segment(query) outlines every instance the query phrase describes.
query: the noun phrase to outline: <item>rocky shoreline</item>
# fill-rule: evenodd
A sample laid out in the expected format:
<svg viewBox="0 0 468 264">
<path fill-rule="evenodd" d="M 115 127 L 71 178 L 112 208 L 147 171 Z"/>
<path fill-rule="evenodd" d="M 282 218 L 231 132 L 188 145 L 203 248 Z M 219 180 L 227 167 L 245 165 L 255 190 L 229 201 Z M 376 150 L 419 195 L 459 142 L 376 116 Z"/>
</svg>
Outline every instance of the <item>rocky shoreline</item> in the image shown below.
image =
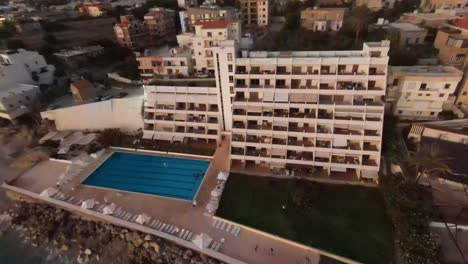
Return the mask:
<svg viewBox="0 0 468 264">
<path fill-rule="evenodd" d="M 56 260 L 61 259 L 63 264 L 67 262 L 90 263 L 133 263 L 137 264 L 144 263 L 207 264 L 220 264 L 221 262 L 188 249 L 179 246 L 169 241 L 152 235 L 130 230 L 106 223 L 85 220 L 64 210 L 52 207 L 46 204 L 19 202 L 14 207 L 1 216 L 3 227 L 10 226 L 9 230 L 5 228 L 1 230 L 2 234 L 11 231 L 16 231 L 23 242 L 28 243 L 34 247 L 46 248 Z"/>
</svg>

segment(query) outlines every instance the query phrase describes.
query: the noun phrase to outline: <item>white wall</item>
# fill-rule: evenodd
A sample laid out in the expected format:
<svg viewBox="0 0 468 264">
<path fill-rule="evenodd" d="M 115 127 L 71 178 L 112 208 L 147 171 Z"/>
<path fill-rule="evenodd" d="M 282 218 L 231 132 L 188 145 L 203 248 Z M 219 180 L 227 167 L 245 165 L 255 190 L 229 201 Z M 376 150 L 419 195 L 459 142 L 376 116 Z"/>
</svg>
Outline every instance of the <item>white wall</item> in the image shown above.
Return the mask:
<svg viewBox="0 0 468 264">
<path fill-rule="evenodd" d="M 41 117 L 44 119 L 55 120 L 57 130 L 93 130 L 109 128 L 119 128 L 127 132 L 131 132 L 143 127 L 143 122 L 141 112 L 143 97 L 138 97 L 117 99 L 113 99 L 106 101 L 75 106 L 49 111 L 41 112 Z"/>
</svg>

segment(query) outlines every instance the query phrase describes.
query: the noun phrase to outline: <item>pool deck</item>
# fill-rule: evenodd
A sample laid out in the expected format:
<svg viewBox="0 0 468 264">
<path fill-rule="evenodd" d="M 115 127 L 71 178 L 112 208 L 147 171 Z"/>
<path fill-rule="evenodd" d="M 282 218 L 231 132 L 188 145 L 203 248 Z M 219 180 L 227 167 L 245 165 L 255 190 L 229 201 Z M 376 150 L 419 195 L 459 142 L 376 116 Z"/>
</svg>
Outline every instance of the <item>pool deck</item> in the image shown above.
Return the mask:
<svg viewBox="0 0 468 264">
<path fill-rule="evenodd" d="M 320 251 L 283 240 L 257 231 L 242 227 L 238 237 L 227 231 L 216 228 L 215 224 L 219 221 L 212 217 L 206 215 L 205 207 L 210 200 L 211 194 L 217 183 L 216 177 L 220 171 L 230 171 L 230 141 L 227 137 L 217 149 L 196 197 L 197 206 L 193 207 L 190 201 L 177 200 L 135 193 L 130 193 L 94 188 L 79 184 L 89 175 L 116 150 L 110 150 L 97 160 L 88 166 L 70 182 L 59 187 L 60 191 L 81 200 L 93 198 L 102 202 L 106 200 L 116 204 L 132 214 L 144 213 L 163 222 L 197 233 L 206 233 L 216 241 L 225 241 L 219 249 L 220 253 L 247 263 L 271 264 L 275 263 L 308 264 L 318 264 L 320 259 Z M 24 174 L 10 184 L 38 193 L 43 190 L 46 184 L 52 184 L 47 187 L 54 187 L 58 176 L 47 172 L 46 167 L 36 165 L 32 170 L 34 175 L 40 175 L 42 177 L 22 179 Z M 41 190 L 36 187 L 30 188 L 41 182 L 45 182 L 40 185 Z M 57 171 L 62 167 L 58 166 Z M 20 184 L 15 185 L 15 181 Z"/>
</svg>

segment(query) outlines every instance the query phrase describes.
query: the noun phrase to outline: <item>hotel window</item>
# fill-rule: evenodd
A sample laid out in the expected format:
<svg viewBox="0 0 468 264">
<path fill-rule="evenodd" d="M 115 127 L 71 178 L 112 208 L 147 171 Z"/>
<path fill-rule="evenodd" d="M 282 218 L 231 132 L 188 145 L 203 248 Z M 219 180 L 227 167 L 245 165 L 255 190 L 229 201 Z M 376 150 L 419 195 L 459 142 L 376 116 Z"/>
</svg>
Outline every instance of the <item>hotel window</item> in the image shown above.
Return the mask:
<svg viewBox="0 0 468 264">
<path fill-rule="evenodd" d="M 467 91 L 465 91 L 461 94 L 464 96 L 466 96 L 468 93 Z"/>
<path fill-rule="evenodd" d="M 420 90 L 426 90 L 427 88 L 427 84 L 426 83 L 422 83 L 420 86 Z"/>
<path fill-rule="evenodd" d="M 398 77 L 397 79 L 396 77 L 393 81 L 393 86 L 397 86 L 399 81 Z"/>
<path fill-rule="evenodd" d="M 444 94 L 442 93 L 438 95 L 440 96 L 438 97 L 444 97 Z"/>
<path fill-rule="evenodd" d="M 450 88 L 450 84 L 445 84 L 444 89 L 449 89 Z"/>
<path fill-rule="evenodd" d="M 229 82 L 232 83 L 233 83 L 234 79 L 233 80 L 233 76 L 229 76 Z"/>
<path fill-rule="evenodd" d="M 233 72 L 233 65 L 231 64 L 228 65 L 228 70 L 229 72 Z"/>
<path fill-rule="evenodd" d="M 227 56 L 228 61 L 232 61 L 233 60 L 233 56 L 232 53 L 228 53 Z"/>
</svg>

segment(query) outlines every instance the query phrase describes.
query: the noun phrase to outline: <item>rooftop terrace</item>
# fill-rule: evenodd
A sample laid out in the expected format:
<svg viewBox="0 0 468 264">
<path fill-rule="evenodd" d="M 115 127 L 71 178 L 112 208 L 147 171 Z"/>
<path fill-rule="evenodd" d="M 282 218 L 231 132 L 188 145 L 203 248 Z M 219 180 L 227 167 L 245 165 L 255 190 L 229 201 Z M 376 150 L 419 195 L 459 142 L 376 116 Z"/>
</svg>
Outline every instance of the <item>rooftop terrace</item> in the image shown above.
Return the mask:
<svg viewBox="0 0 468 264">
<path fill-rule="evenodd" d="M 438 65 L 436 66 L 399 66 L 391 67 L 391 71 L 394 72 L 402 72 L 408 74 L 406 75 L 421 76 L 446 76 L 461 77 L 463 74 L 463 72 L 452 66 L 444 66 Z"/>
</svg>

